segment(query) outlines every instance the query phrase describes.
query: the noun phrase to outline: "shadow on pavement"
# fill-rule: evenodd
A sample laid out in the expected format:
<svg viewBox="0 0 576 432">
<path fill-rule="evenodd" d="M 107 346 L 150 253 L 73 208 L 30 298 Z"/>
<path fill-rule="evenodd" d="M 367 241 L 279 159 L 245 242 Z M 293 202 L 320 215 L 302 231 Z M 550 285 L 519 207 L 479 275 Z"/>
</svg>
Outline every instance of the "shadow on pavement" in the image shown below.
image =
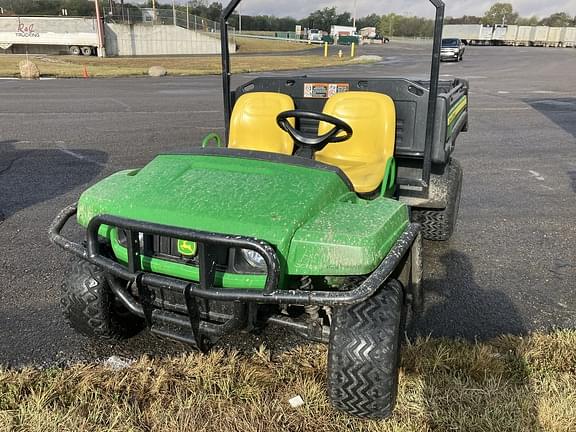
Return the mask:
<svg viewBox="0 0 576 432">
<path fill-rule="evenodd" d="M 428 243 L 428 247 L 437 248 L 435 252 L 439 252 L 439 263 L 443 268 L 443 277 L 436 279 L 426 279 L 428 272 L 425 267 L 425 275 L 424 286 L 426 294 L 427 304 L 424 314 L 413 319 L 408 332 L 409 336 L 459 337 L 471 340 L 485 340 L 507 334 L 518 335 L 526 334 L 526 330 L 521 316 L 508 296 L 501 290 L 485 289 L 474 280 L 474 269 L 468 256 L 461 252 L 450 249 L 449 244 L 432 244 Z"/>
<path fill-rule="evenodd" d="M 544 115 L 567 132 L 576 138 L 576 122 L 574 122 L 574 117 L 576 114 L 576 98 L 547 98 L 531 99 L 525 100 L 526 103 L 536 110 Z"/>
<path fill-rule="evenodd" d="M 15 213 L 26 208 L 64 194 L 81 185 L 88 183 L 100 173 L 108 159 L 107 153 L 97 150 L 23 149 L 18 149 L 15 145 L 18 141 L 0 141 L 0 216 L 0 220 L 6 219 Z"/>
</svg>

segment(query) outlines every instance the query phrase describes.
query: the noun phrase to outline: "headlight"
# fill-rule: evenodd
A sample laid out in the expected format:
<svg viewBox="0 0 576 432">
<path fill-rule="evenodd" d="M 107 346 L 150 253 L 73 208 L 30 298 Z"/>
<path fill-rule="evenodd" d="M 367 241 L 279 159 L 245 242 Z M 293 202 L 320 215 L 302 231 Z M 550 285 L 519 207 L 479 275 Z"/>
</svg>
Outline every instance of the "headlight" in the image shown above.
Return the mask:
<svg viewBox="0 0 576 432">
<path fill-rule="evenodd" d="M 266 270 L 266 263 L 264 257 L 257 252 L 253 250 L 245 249 L 241 249 L 241 253 L 244 259 L 252 266 L 260 270 Z"/>
</svg>

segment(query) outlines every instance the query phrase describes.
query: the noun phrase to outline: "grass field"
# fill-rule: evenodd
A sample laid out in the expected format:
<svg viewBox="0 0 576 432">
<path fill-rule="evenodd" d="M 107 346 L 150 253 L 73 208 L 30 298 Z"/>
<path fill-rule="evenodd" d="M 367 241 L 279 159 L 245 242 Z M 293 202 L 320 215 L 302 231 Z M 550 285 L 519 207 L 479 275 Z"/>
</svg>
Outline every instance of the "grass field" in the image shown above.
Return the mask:
<svg viewBox="0 0 576 432">
<path fill-rule="evenodd" d="M 576 331 L 560 331 L 549 335 L 536 335 L 524 338 L 504 337 L 484 343 L 427 339 L 408 344 L 404 349 L 398 404 L 394 417 L 387 421 L 366 421 L 348 417 L 331 409 L 325 394 L 326 348 L 318 345 L 308 345 L 274 357 L 263 348 L 249 356 L 219 351 L 206 356 L 192 354 L 174 358 L 143 358 L 123 370 L 114 370 L 102 365 L 78 365 L 63 369 L 0 370 L 0 431 L 255 431 L 481 431 L 576 431 Z M 304 399 L 305 405 L 295 410 L 286 401 L 297 394 Z"/>
<path fill-rule="evenodd" d="M 277 52 L 292 51 L 302 51 L 319 47 L 316 45 L 309 45 L 305 43 L 298 42 L 282 41 L 251 38 L 247 37 L 237 36 L 236 41 L 238 49 L 238 52 L 243 53 Z"/>
<path fill-rule="evenodd" d="M 83 69 L 85 65 L 90 77 L 116 77 L 139 76 L 147 75 L 150 66 L 159 65 L 167 69 L 169 75 L 198 75 L 219 74 L 221 70 L 221 60 L 219 56 L 167 57 L 108 58 L 61 56 L 31 56 L 30 60 L 36 63 L 43 77 L 79 78 L 83 76 Z M 277 70 L 289 70 L 346 64 L 348 60 L 335 57 L 325 58 L 319 56 L 301 56 L 288 54 L 283 56 L 265 55 L 253 56 L 245 55 L 232 57 L 233 73 L 241 73 Z M 18 55 L 1 55 L 0 60 L 0 77 L 19 77 L 18 63 L 26 57 Z"/>
<path fill-rule="evenodd" d="M 221 60 L 219 55 L 180 57 L 130 57 L 116 58 L 112 57 L 103 59 L 92 57 L 30 55 L 29 59 L 38 65 L 42 77 L 77 78 L 83 77 L 85 65 L 89 76 L 101 78 L 116 77 L 142 76 L 147 75 L 150 66 L 159 65 L 167 69 L 169 75 L 198 75 L 217 74 L 221 73 Z M 290 52 L 307 50 L 315 47 L 300 43 L 237 37 L 238 50 L 243 56 L 233 56 L 233 73 L 259 72 L 277 70 L 291 70 L 314 67 L 331 66 L 346 64 L 347 60 L 334 57 L 326 59 L 321 56 L 304 56 L 292 54 Z M 0 77 L 19 77 L 18 63 L 27 57 L 21 55 L 0 55 Z M 286 55 L 267 55 L 250 56 L 249 54 L 267 53 L 280 52 Z"/>
</svg>

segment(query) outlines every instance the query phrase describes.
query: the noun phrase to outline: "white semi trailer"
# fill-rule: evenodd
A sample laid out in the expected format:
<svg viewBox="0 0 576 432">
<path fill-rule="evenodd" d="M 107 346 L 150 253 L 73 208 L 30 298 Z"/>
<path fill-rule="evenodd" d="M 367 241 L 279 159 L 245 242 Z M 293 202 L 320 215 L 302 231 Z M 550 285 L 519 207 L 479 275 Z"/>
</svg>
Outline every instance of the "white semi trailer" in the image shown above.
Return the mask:
<svg viewBox="0 0 576 432">
<path fill-rule="evenodd" d="M 519 26 L 518 28 L 517 37 L 515 43 L 515 45 L 519 46 L 522 45 L 529 46 L 531 42 L 532 35 L 532 31 L 533 27 L 531 26 Z"/>
<path fill-rule="evenodd" d="M 448 25 L 444 26 L 443 34 L 443 38 L 456 38 L 461 39 L 472 45 L 483 45 L 490 44 L 492 40 L 494 30 L 492 26 L 487 26 L 479 24 L 463 24 L 461 25 Z"/>
<path fill-rule="evenodd" d="M 74 55 L 95 55 L 99 44 L 97 19 L 89 18 L 45 17 L 0 17 L 0 52 L 20 53 L 31 52 L 49 53 L 58 52 L 67 52 Z"/>
<path fill-rule="evenodd" d="M 546 45 L 550 47 L 559 47 L 562 43 L 562 36 L 564 28 L 560 27 L 550 27 L 548 34 L 547 41 Z"/>
<path fill-rule="evenodd" d="M 484 26 L 478 24 L 474 25 L 444 25 L 443 38 L 458 38 L 466 41 L 471 44 L 508 45 L 523 46 L 576 47 L 576 27 L 523 26 L 513 25 L 506 25 Z"/>
<path fill-rule="evenodd" d="M 562 46 L 565 47 L 575 47 L 576 45 L 576 27 L 567 27 L 563 29 L 562 40 Z"/>
<path fill-rule="evenodd" d="M 531 41 L 534 46 L 546 46 L 548 43 L 548 39 L 550 27 L 546 26 L 536 26 L 532 28 Z"/>
<path fill-rule="evenodd" d="M 498 45 L 513 45 L 516 41 L 518 30 L 518 25 L 494 25 L 494 30 L 492 38 L 493 44 Z"/>
</svg>

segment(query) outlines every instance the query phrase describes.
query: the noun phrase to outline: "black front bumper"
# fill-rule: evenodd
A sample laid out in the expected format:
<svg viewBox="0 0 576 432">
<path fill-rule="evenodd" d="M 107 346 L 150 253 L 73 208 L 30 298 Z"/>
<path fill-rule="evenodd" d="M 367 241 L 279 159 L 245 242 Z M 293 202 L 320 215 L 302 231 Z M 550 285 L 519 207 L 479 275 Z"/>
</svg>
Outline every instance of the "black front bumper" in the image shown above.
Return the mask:
<svg viewBox="0 0 576 432">
<path fill-rule="evenodd" d="M 247 303 L 304 305 L 337 306 L 357 304 L 371 297 L 394 272 L 410 250 L 416 240 L 420 241 L 420 225 L 410 224 L 378 267 L 360 286 L 349 291 L 311 291 L 278 289 L 280 266 L 276 251 L 268 243 L 252 238 L 209 233 L 125 219 L 107 215 L 98 216 L 91 220 L 87 228 L 86 245 L 74 242 L 64 237 L 61 232 L 65 225 L 77 212 L 77 205 L 72 205 L 61 211 L 48 229 L 51 242 L 87 261 L 103 269 L 111 275 L 137 285 L 139 297 L 138 301 L 123 285 L 111 279 L 110 284 L 115 295 L 132 313 L 145 319 L 150 327 L 158 320 L 168 324 L 192 329 L 195 338 L 182 340 L 198 344 L 199 335 L 221 335 L 241 326 L 242 313 L 237 313 L 223 324 L 216 325 L 205 320 L 200 314 L 196 299 L 225 302 L 234 302 L 240 308 Z M 143 271 L 140 267 L 139 251 L 146 250 L 146 237 L 158 235 L 197 242 L 199 259 L 200 283 Z M 267 265 L 267 277 L 264 289 L 228 289 L 214 286 L 215 274 L 215 258 L 214 249 L 217 245 L 255 250 L 263 256 Z M 127 234 L 128 266 L 123 265 L 101 253 L 98 232 L 102 224 L 124 230 Z M 171 291 L 183 296 L 186 302 L 187 316 L 169 313 L 152 307 L 148 287 Z M 421 279 L 421 265 L 414 275 L 419 285 Z"/>
<path fill-rule="evenodd" d="M 280 304 L 315 305 L 337 306 L 357 304 L 372 296 L 377 289 L 387 280 L 410 249 L 420 232 L 420 225 L 413 223 L 409 225 L 382 262 L 360 286 L 350 291 L 317 291 L 277 290 L 280 271 L 279 261 L 273 248 L 265 242 L 250 238 L 209 233 L 125 219 L 113 216 L 96 216 L 88 225 L 86 247 L 63 237 L 61 232 L 66 223 L 77 213 L 77 205 L 71 205 L 60 212 L 49 227 L 49 239 L 55 244 L 89 262 L 124 280 L 183 293 L 188 290 L 195 297 L 216 301 L 232 301 Z M 128 268 L 101 254 L 99 249 L 98 230 L 103 225 L 117 227 L 133 233 L 139 232 L 160 235 L 197 242 L 199 246 L 200 262 L 200 283 L 141 271 L 138 264 L 139 260 L 135 251 L 138 239 L 138 235 L 131 235 L 133 244 L 129 244 L 129 263 Z M 213 262 L 210 257 L 210 246 L 216 244 L 255 250 L 265 258 L 268 269 L 266 284 L 264 289 L 233 289 L 214 287 L 214 275 Z"/>
</svg>

